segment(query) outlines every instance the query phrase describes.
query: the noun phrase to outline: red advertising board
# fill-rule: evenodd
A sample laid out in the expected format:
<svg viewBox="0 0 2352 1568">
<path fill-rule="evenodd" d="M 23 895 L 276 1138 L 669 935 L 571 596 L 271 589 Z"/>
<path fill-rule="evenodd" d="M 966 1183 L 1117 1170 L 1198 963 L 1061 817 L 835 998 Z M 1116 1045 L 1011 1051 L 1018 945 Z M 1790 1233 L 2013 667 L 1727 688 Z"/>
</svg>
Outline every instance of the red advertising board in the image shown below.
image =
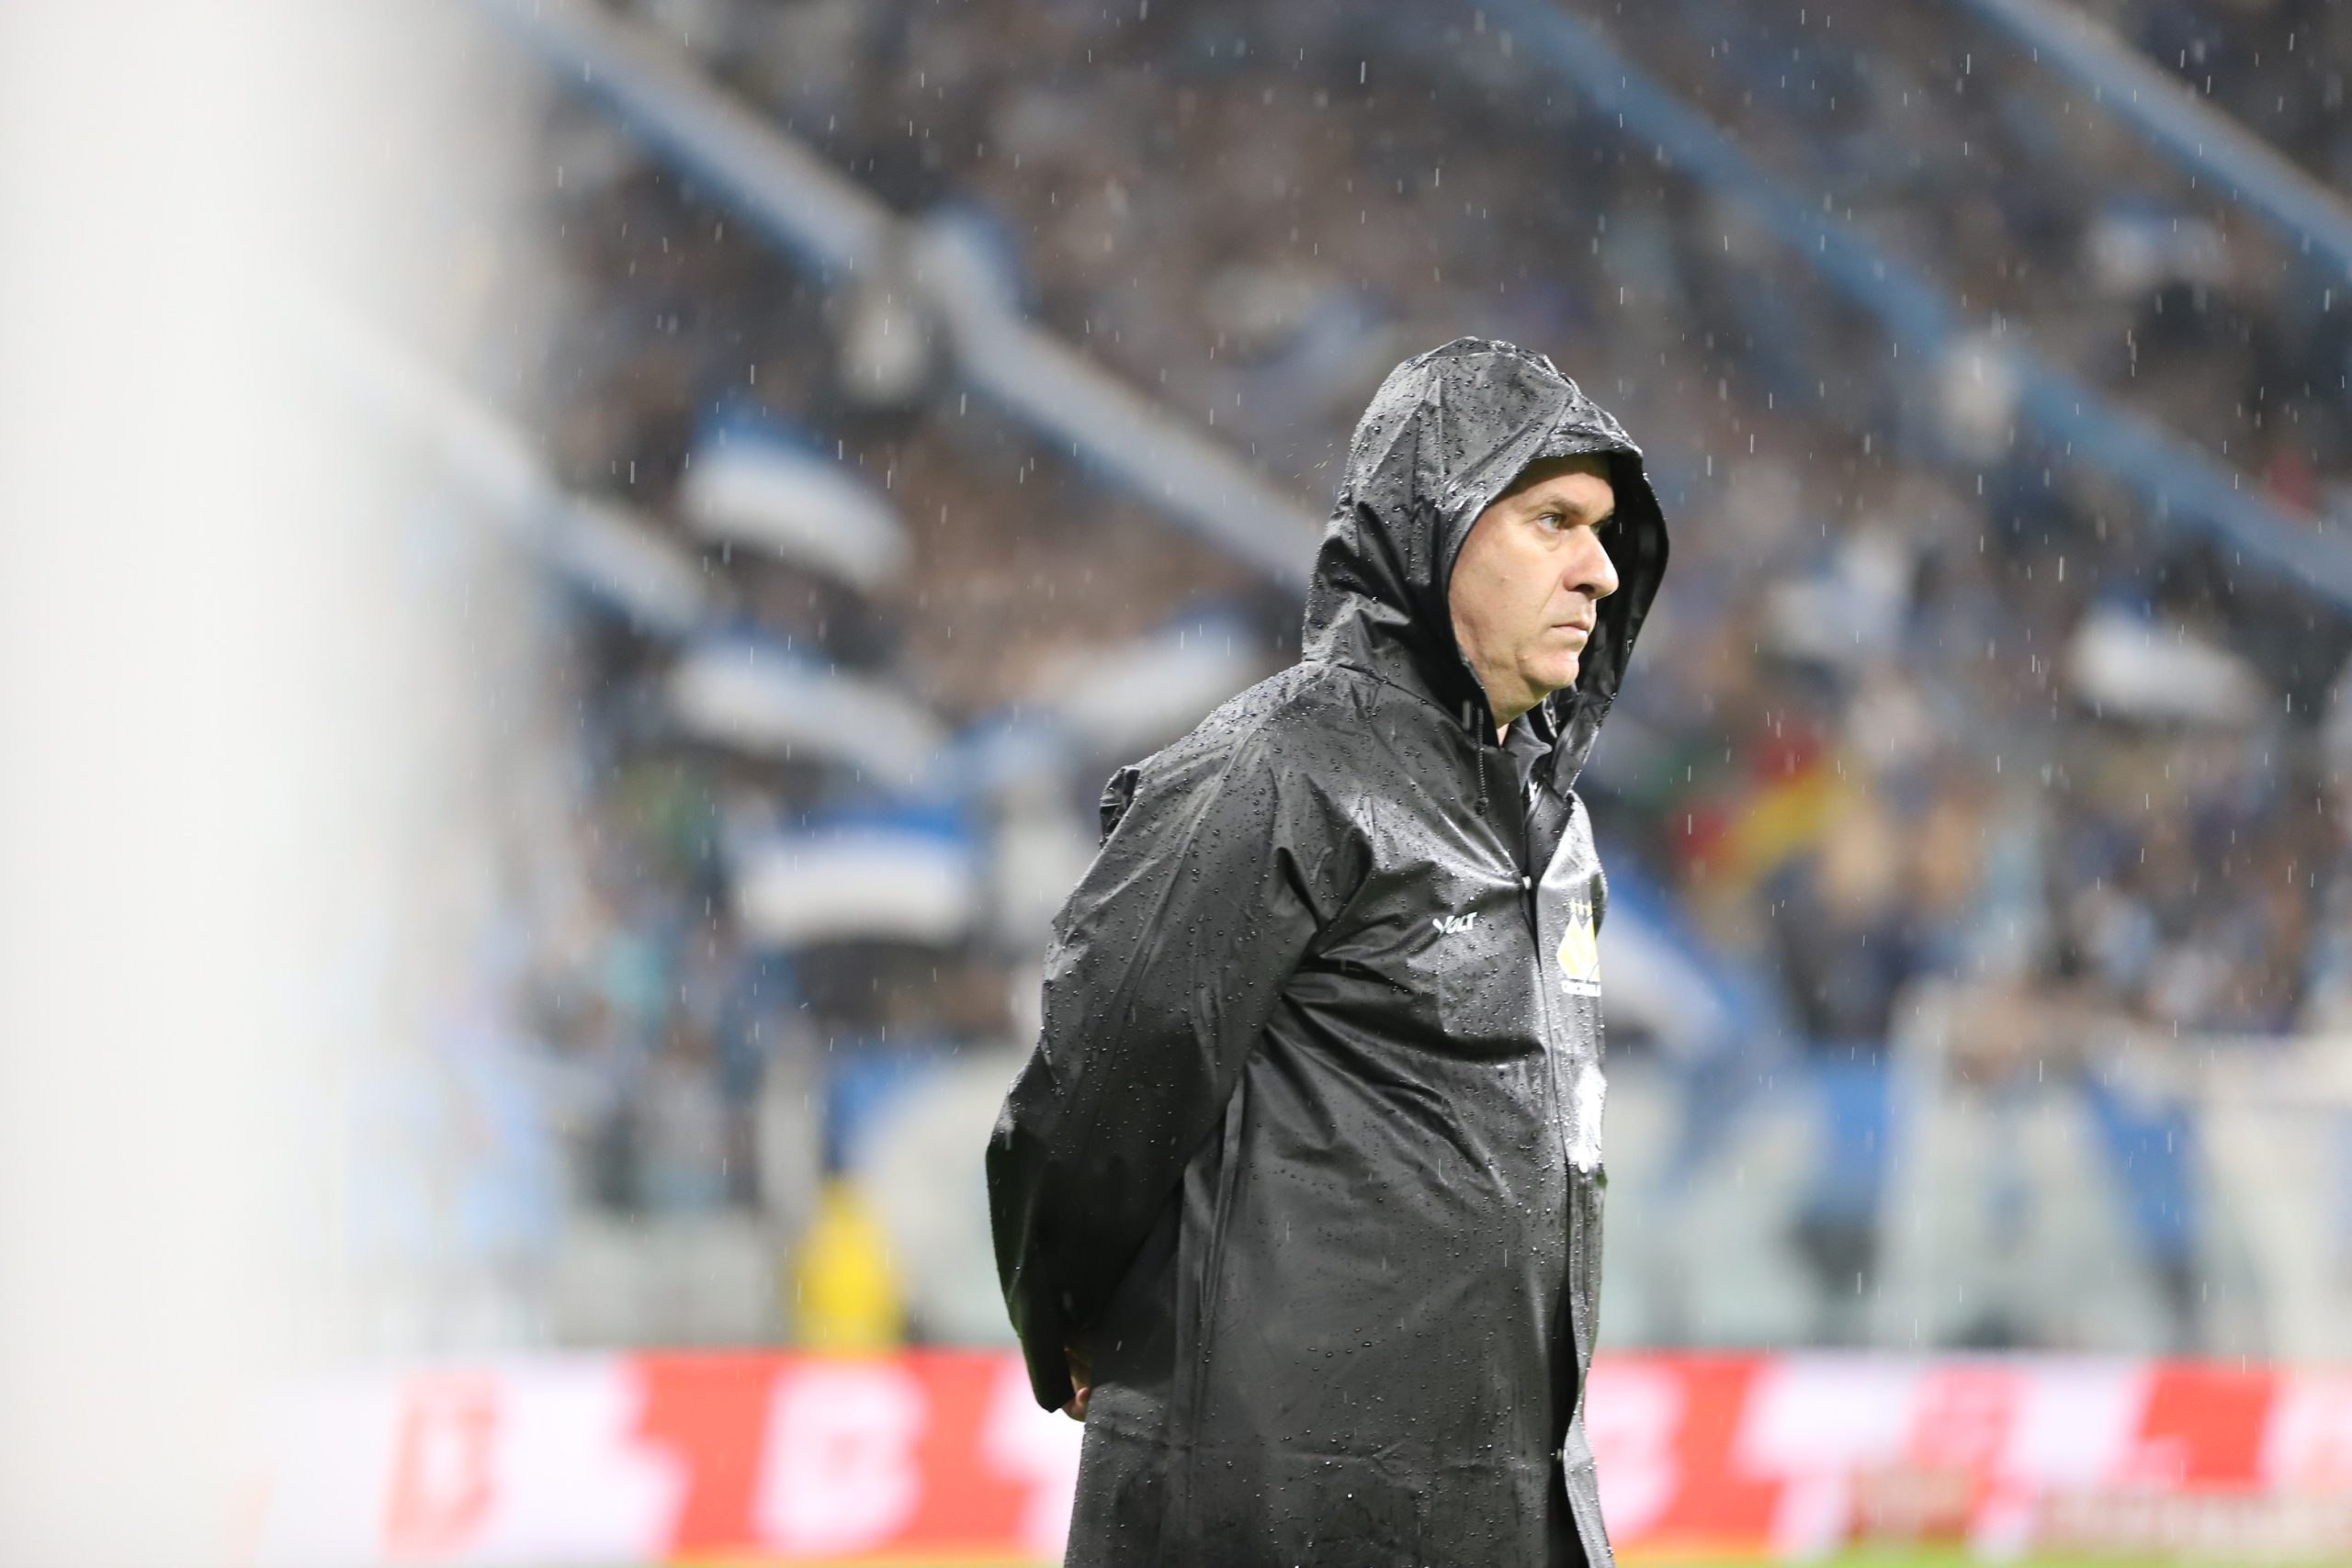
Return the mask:
<svg viewBox="0 0 2352 1568">
<path fill-rule="evenodd" d="M 1080 1452 L 1080 1427 L 1033 1404 L 1018 1359 L 999 1353 L 937 1351 L 864 1359 L 741 1354 L 577 1357 L 357 1373 L 289 1395 L 274 1414 L 257 1555 L 262 1563 L 615 1564 L 719 1561 L 794 1563 L 1035 1563 L 1058 1560 Z M 2352 1561 L 2352 1372 L 2116 1359 L 1622 1355 L 1597 1365 L 1586 1406 L 1611 1533 L 1626 1558 L 1690 1553 L 1800 1560 L 1853 1540 L 1929 1540 L 1967 1542 L 1992 1559 L 2035 1548 L 2204 1551 L 2228 1560 Z"/>
</svg>

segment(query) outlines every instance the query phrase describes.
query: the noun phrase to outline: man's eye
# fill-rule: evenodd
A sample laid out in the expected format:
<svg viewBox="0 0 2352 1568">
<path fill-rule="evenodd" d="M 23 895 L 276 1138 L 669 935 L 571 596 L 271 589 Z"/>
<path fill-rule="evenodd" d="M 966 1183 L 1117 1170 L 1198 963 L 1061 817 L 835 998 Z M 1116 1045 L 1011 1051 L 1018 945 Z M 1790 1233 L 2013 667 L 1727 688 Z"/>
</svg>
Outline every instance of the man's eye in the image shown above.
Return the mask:
<svg viewBox="0 0 2352 1568">
<path fill-rule="evenodd" d="M 1539 521 L 1546 525 L 1555 527 L 1564 526 L 1565 520 L 1562 514 L 1555 512 L 1549 512 L 1540 514 Z"/>
</svg>

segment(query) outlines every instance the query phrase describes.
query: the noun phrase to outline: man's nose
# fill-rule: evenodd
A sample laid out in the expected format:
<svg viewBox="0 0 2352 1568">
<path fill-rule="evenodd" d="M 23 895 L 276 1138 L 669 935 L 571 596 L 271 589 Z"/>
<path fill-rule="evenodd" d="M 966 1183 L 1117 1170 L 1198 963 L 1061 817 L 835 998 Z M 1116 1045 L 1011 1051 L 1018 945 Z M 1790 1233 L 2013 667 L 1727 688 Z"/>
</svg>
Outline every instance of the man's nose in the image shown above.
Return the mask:
<svg viewBox="0 0 2352 1568">
<path fill-rule="evenodd" d="M 1569 563 L 1567 584 L 1573 591 L 1588 592 L 1596 600 L 1609 596 L 1619 589 L 1620 579 L 1606 547 L 1597 534 L 1585 535 L 1586 546 Z"/>
</svg>

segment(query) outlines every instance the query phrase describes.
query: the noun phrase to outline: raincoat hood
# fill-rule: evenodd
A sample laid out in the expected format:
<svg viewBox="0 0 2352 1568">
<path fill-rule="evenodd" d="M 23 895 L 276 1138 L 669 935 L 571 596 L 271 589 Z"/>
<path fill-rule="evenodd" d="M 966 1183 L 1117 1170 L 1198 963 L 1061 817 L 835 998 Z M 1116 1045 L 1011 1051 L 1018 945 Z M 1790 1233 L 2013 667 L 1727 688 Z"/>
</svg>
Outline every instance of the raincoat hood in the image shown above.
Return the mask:
<svg viewBox="0 0 2352 1568">
<path fill-rule="evenodd" d="M 1564 738 L 1554 757 L 1555 785 L 1565 788 L 1583 767 L 1663 575 L 1668 555 L 1665 523 L 1638 448 L 1617 422 L 1544 356 L 1502 341 L 1464 336 L 1408 360 L 1388 374 L 1351 438 L 1346 472 L 1318 555 L 1304 615 L 1304 656 L 1353 666 L 1429 698 L 1485 743 L 1496 729 L 1486 694 L 1454 637 L 1447 596 L 1453 563 L 1476 520 L 1532 462 L 1552 457 L 1604 453 L 1616 499 L 1615 521 L 1604 537 L 1620 578 L 1620 590 L 1599 603 L 1596 630 L 1582 656 L 1578 682 L 1541 704 L 1549 734 Z"/>
</svg>

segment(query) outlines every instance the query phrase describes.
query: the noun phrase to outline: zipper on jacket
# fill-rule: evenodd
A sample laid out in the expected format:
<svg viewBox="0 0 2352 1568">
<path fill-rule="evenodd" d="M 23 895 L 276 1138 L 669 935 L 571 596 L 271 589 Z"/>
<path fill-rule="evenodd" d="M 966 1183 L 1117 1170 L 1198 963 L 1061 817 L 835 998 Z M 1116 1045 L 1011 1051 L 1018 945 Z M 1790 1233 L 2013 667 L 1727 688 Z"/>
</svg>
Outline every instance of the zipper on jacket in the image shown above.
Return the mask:
<svg viewBox="0 0 2352 1568">
<path fill-rule="evenodd" d="M 1507 832 L 1507 841 L 1511 845 L 1521 909 L 1540 961 L 1542 945 L 1536 886 L 1540 870 L 1532 864 L 1533 814 L 1528 795 L 1541 782 L 1532 778 L 1525 786 L 1521 786 L 1516 765 L 1508 748 L 1498 746 L 1504 770 L 1514 787 L 1505 797 L 1517 799 L 1516 832 Z M 1477 758 L 1482 798 L 1487 764 L 1487 748 L 1480 747 Z"/>
<path fill-rule="evenodd" d="M 1489 753 L 1498 754 L 1511 787 L 1502 792 L 1504 798 L 1516 800 L 1517 819 L 1515 832 L 1506 824 L 1504 836 L 1510 852 L 1517 876 L 1521 907 L 1540 964 L 1542 945 L 1536 885 L 1541 869 L 1532 865 L 1533 815 L 1529 797 L 1541 787 L 1540 770 L 1521 786 L 1516 764 L 1507 746 L 1487 744 L 1476 729 L 1470 732 L 1475 773 L 1477 784 L 1477 810 L 1482 818 L 1487 817 Z M 1464 719 L 1469 722 L 1475 715 L 1470 704 L 1464 703 Z"/>
<path fill-rule="evenodd" d="M 1521 886 L 1531 933 L 1535 942 L 1540 978 L 1543 957 L 1536 882 L 1543 869 L 1534 864 L 1535 846 L 1533 840 L 1535 822 L 1532 796 L 1541 786 L 1540 768 L 1519 794 Z"/>
<path fill-rule="evenodd" d="M 1476 809 L 1483 818 L 1487 812 L 1487 766 L 1485 735 L 1491 733 L 1491 728 L 1480 728 L 1481 716 L 1487 712 L 1482 704 L 1464 700 L 1462 711 L 1463 727 L 1474 750 L 1474 768 L 1477 790 Z"/>
</svg>

